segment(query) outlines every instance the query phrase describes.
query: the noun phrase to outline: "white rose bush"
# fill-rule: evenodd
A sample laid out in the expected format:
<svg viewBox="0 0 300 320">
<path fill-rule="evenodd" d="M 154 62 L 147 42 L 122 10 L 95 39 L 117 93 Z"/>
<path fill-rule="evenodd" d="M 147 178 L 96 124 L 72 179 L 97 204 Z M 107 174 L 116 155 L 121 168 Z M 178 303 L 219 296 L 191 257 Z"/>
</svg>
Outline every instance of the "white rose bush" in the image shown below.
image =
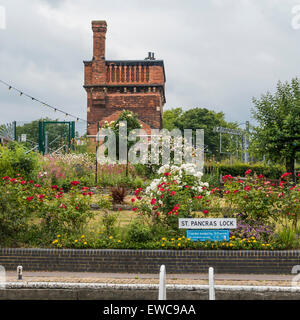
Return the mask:
<svg viewBox="0 0 300 320">
<path fill-rule="evenodd" d="M 135 192 L 136 199 L 132 199 L 136 206 L 133 210 L 138 212 L 142 216 L 151 217 L 153 222 L 174 230 L 178 229 L 178 218 L 191 217 L 194 213 L 194 208 L 202 208 L 203 213 L 207 214 L 209 210 L 205 210 L 206 199 L 210 194 L 207 183 L 201 181 L 202 172 L 196 170 L 196 166 L 193 164 L 183 164 L 179 166 L 175 165 L 164 165 L 158 170 L 159 178 L 153 180 L 149 186 L 144 191 L 142 188 L 138 188 Z"/>
</svg>

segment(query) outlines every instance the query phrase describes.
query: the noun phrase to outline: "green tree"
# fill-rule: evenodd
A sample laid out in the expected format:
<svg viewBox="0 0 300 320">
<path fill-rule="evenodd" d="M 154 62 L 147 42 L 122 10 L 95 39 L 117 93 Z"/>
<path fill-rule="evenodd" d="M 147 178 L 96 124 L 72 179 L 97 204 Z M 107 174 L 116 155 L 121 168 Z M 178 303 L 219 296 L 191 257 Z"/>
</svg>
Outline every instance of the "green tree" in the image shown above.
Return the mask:
<svg viewBox="0 0 300 320">
<path fill-rule="evenodd" d="M 170 131 L 176 128 L 175 123 L 176 120 L 181 116 L 183 112 L 182 108 L 175 108 L 168 110 L 164 111 L 163 116 L 163 128 L 167 129 Z"/>
<path fill-rule="evenodd" d="M 220 148 L 219 133 L 214 132 L 214 128 L 221 126 L 227 128 L 237 129 L 237 124 L 235 123 L 225 121 L 225 116 L 223 112 L 217 112 L 203 108 L 194 108 L 183 112 L 181 108 L 176 108 L 164 112 L 164 124 L 166 124 L 166 128 L 170 130 L 177 128 L 183 131 L 185 129 L 204 129 L 204 142 L 206 146 L 207 151 L 212 154 L 219 154 Z M 236 150 L 235 143 L 235 138 L 232 140 L 228 134 L 222 134 L 222 150 L 234 152 Z"/>
<path fill-rule="evenodd" d="M 143 127 L 141 125 L 139 122 L 137 114 L 127 110 L 123 110 L 120 114 L 116 121 L 111 121 L 110 123 L 106 123 L 104 124 L 104 128 L 111 128 L 115 134 L 116 138 L 116 153 L 117 161 L 119 158 L 119 130 L 120 122 L 122 121 L 126 121 L 127 123 L 127 151 L 137 142 L 133 141 L 128 141 L 128 139 L 129 133 L 135 129 L 139 129 Z M 107 138 L 104 140 L 107 141 Z M 139 138 L 136 139 L 139 140 Z M 106 152 L 107 154 L 107 149 Z"/>
<path fill-rule="evenodd" d="M 294 174 L 294 167 L 295 159 L 299 156 L 300 146 L 300 86 L 298 78 L 293 78 L 290 83 L 287 82 L 283 83 L 279 81 L 277 84 L 277 90 L 275 94 L 268 93 L 261 95 L 260 99 L 253 98 L 254 107 L 251 111 L 254 119 L 258 122 L 258 126 L 254 130 L 253 138 L 260 152 L 266 156 L 266 158 L 272 161 L 285 161 L 286 171 Z"/>
<path fill-rule="evenodd" d="M 68 139 L 68 124 L 46 124 L 46 130 L 48 133 L 48 138 L 49 146 L 50 150 L 54 150 L 58 149 L 61 145 L 66 144 Z M 26 139 L 33 142 L 29 143 L 25 143 L 27 147 L 32 148 L 33 146 L 32 143 L 34 143 L 38 144 L 39 130 L 39 121 L 43 120 L 46 121 L 59 121 L 58 119 L 54 120 L 47 118 L 43 119 L 39 119 L 16 127 L 16 131 L 17 137 L 22 134 L 26 134 Z"/>
</svg>

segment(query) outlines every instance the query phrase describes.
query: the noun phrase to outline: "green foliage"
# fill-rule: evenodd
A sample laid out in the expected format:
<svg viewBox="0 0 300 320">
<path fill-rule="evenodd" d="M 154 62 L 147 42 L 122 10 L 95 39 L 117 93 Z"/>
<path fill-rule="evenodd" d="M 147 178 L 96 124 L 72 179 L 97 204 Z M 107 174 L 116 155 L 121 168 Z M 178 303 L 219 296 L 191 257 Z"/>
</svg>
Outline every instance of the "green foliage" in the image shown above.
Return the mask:
<svg viewBox="0 0 300 320">
<path fill-rule="evenodd" d="M 183 112 L 182 108 L 172 108 L 174 109 L 164 111 L 163 118 L 163 128 L 167 129 L 170 131 L 176 128 L 175 123 L 178 118 L 183 114 Z"/>
<path fill-rule="evenodd" d="M 12 243 L 20 241 L 28 240 L 35 234 L 37 243 L 47 243 L 55 234 L 63 232 L 70 234 L 75 234 L 82 231 L 87 221 L 93 216 L 90 207 L 92 193 L 83 192 L 77 181 L 73 182 L 70 192 L 66 194 L 61 191 L 55 186 L 49 187 L 44 185 L 36 184 L 32 181 L 27 181 L 20 178 L 15 178 L 3 177 L 0 181 L 0 191 L 2 195 L 0 198 L 0 233 L 1 243 L 9 241 Z"/>
<path fill-rule="evenodd" d="M 178 230 L 178 218 L 185 218 L 192 215 L 192 210 L 195 202 L 204 202 L 207 191 L 208 184 L 201 181 L 202 172 L 196 172 L 196 167 L 192 164 L 184 164 L 180 166 L 172 166 L 166 165 L 161 167 L 158 172 L 160 179 L 154 179 L 145 191 L 138 189 L 134 192 L 138 200 L 137 209 L 141 215 L 152 219 L 153 224 L 160 224 L 171 230 Z"/>
<path fill-rule="evenodd" d="M 39 160 L 39 155 L 35 152 L 30 152 L 26 154 L 26 149 L 21 145 L 17 143 L 12 143 L 6 146 L 0 146 L 0 176 L 8 176 L 13 177 L 20 176 L 26 179 L 31 179 L 36 178 L 37 173 L 41 166 Z"/>
<path fill-rule="evenodd" d="M 214 132 L 214 128 L 222 126 L 222 127 L 236 129 L 238 127 L 236 123 L 226 122 L 224 118 L 225 116 L 223 112 L 217 112 L 203 108 L 194 108 L 183 112 L 180 107 L 175 109 L 164 111 L 163 121 L 165 128 L 170 130 L 175 128 L 179 128 L 183 132 L 184 129 L 204 129 L 204 142 L 207 147 L 207 151 L 213 154 L 219 154 L 219 133 Z M 223 135 L 222 150 L 227 152 L 230 151 L 232 152 L 236 150 L 235 144 L 231 140 L 228 135 Z"/>
<path fill-rule="evenodd" d="M 250 164 L 239 162 L 235 162 L 237 163 L 231 164 L 221 163 L 217 165 L 218 170 L 220 175 L 224 176 L 229 174 L 236 177 L 237 176 L 244 176 L 245 172 L 249 169 L 251 169 L 254 174 L 255 171 L 257 175 L 262 174 L 266 177 L 270 179 L 278 179 L 284 171 L 284 167 L 277 165 L 266 164 L 264 163 Z"/>
<path fill-rule="evenodd" d="M 296 234 L 294 229 L 287 227 L 289 228 L 285 228 L 279 231 L 275 236 L 277 238 L 277 242 L 285 247 L 289 249 L 298 248 L 299 244 L 299 240 L 297 239 Z"/>
<path fill-rule="evenodd" d="M 133 141 L 129 141 L 128 138 L 130 132 L 134 132 L 134 129 L 139 129 L 141 128 L 141 124 L 139 122 L 137 114 L 127 110 L 123 110 L 116 121 L 113 121 L 109 123 L 104 123 L 104 128 L 108 128 L 112 129 L 115 134 L 116 140 L 115 146 L 116 148 L 116 155 L 117 161 L 119 158 L 119 134 L 120 136 L 119 130 L 120 126 L 124 125 L 125 124 L 120 122 L 127 122 L 127 129 L 126 136 L 123 138 L 127 139 L 127 151 L 137 142 Z M 138 142 L 139 138 L 137 138 Z"/>
<path fill-rule="evenodd" d="M 49 147 L 54 150 L 58 149 L 63 143 L 67 142 L 68 136 L 68 124 L 46 124 L 46 130 L 48 134 Z M 35 120 L 29 123 L 26 123 L 21 126 L 16 126 L 16 133 L 17 137 L 22 134 L 26 134 L 27 136 L 26 138 L 37 144 L 39 136 L 39 121 L 43 120 L 44 121 L 60 121 L 57 119 L 53 120 L 49 118 L 44 118 L 46 119 L 41 119 Z M 24 144 L 31 148 L 32 148 L 32 144 L 27 142 Z"/>
<path fill-rule="evenodd" d="M 21 233 L 27 232 L 31 209 L 25 203 L 23 193 L 19 183 L 16 182 L 8 183 L 0 181 L 0 194 L 1 192 L 0 201 L 0 241 L 4 243 L 8 241 L 18 242 Z"/>
<path fill-rule="evenodd" d="M 133 221 L 132 222 L 129 226 L 127 233 L 127 241 L 132 242 L 147 242 L 151 240 L 152 238 L 152 233 L 150 227 L 142 223 L 141 219 L 137 219 Z"/>
<path fill-rule="evenodd" d="M 43 198 L 43 201 L 40 201 L 36 215 L 42 220 L 40 225 L 43 235 L 52 236 L 58 233 L 64 233 L 75 234 L 83 232 L 83 229 L 88 220 L 92 218 L 93 214 L 90 208 L 91 201 L 88 195 L 84 195 L 79 186 L 72 186 L 67 196 L 60 197 L 43 190 L 45 194 L 48 193 L 47 197 Z"/>
<path fill-rule="evenodd" d="M 116 223 L 119 215 L 117 213 L 108 211 L 109 210 L 104 210 L 104 212 L 103 216 L 101 220 L 103 228 L 103 232 L 105 236 L 114 236 L 116 232 Z"/>
<path fill-rule="evenodd" d="M 278 82 L 276 94 L 267 93 L 262 95 L 260 99 L 253 98 L 254 107 L 252 111 L 253 116 L 259 124 L 254 130 L 253 137 L 254 146 L 259 150 L 262 155 L 266 155 L 267 159 L 274 161 L 285 161 L 287 171 L 294 173 L 294 163 L 297 156 L 299 157 L 300 147 L 300 87 L 299 80 L 295 77 L 290 83 L 286 82 L 284 83 Z"/>
<path fill-rule="evenodd" d="M 97 203 L 99 207 L 99 208 L 103 210 L 103 215 L 101 219 L 101 221 L 103 228 L 103 233 L 106 237 L 113 236 L 115 235 L 116 231 L 116 223 L 119 216 L 117 213 L 109 211 L 110 207 L 111 209 L 111 201 L 112 199 L 110 197 L 108 198 L 101 196 L 100 197 Z"/>
</svg>

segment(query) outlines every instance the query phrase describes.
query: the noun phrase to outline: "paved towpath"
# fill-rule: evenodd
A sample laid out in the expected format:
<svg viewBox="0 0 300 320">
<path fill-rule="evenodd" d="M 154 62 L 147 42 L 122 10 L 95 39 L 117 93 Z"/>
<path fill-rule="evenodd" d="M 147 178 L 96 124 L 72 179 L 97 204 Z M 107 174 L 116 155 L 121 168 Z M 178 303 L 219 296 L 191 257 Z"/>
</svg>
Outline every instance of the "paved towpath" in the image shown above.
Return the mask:
<svg viewBox="0 0 300 320">
<path fill-rule="evenodd" d="M 23 282 L 65 282 L 98 283 L 125 284 L 155 284 L 159 283 L 159 274 L 138 274 L 116 273 L 102 273 L 80 272 L 34 272 L 23 270 Z M 267 286 L 291 286 L 291 281 L 295 275 L 265 275 L 243 274 L 215 274 L 215 284 L 220 285 L 238 285 Z M 191 284 L 208 284 L 208 274 L 167 274 L 167 284 Z M 6 271 L 6 281 L 17 281 L 17 276 L 16 271 Z"/>
</svg>

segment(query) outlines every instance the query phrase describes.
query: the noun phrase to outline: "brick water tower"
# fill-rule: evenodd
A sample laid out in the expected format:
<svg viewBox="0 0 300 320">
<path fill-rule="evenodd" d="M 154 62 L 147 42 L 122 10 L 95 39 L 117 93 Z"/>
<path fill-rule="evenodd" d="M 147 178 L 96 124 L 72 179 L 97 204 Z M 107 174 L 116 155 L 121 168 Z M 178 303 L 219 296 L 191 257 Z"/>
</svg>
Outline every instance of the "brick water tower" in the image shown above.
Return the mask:
<svg viewBox="0 0 300 320">
<path fill-rule="evenodd" d="M 91 61 L 84 61 L 84 87 L 87 93 L 87 120 L 90 124 L 88 127 L 88 135 L 95 135 L 97 131 L 97 121 L 102 126 L 105 121 L 109 122 L 117 119 L 122 110 L 129 110 L 137 114 L 143 128 L 149 133 L 151 128 L 162 129 L 162 118 L 163 106 L 165 102 L 165 73 L 163 60 L 156 60 L 153 53 L 149 52 L 148 57 L 143 60 L 106 60 L 105 55 L 105 45 L 107 26 L 106 21 L 92 21 L 93 39 L 93 57 Z"/>
</svg>

